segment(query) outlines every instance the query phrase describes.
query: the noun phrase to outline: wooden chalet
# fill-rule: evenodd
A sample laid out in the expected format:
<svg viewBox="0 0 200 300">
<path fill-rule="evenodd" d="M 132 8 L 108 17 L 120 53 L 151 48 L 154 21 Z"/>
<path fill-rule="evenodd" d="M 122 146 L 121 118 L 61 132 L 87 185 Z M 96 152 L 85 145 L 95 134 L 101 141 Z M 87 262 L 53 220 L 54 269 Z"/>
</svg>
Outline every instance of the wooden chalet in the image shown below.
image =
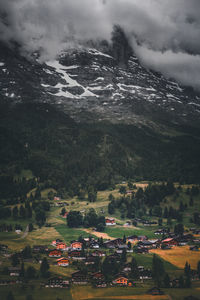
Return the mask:
<svg viewBox="0 0 200 300">
<path fill-rule="evenodd" d="M 162 239 L 161 244 L 164 244 L 170 246 L 177 246 L 178 244 L 177 240 L 174 238 L 167 238 L 163 240 Z"/>
<path fill-rule="evenodd" d="M 131 235 L 133 236 L 129 236 L 127 239 L 128 242 L 132 243 L 136 243 L 138 240 L 138 236 L 136 235 Z"/>
<path fill-rule="evenodd" d="M 77 241 L 75 241 L 71 243 L 71 249 L 74 250 L 82 250 L 82 243 Z"/>
<path fill-rule="evenodd" d="M 9 273 L 9 277 L 10 276 L 18 277 L 20 274 L 20 268 L 16 267 L 9 267 L 8 269 Z"/>
<path fill-rule="evenodd" d="M 195 245 L 193 246 L 191 246 L 190 249 L 192 251 L 199 251 L 199 246 Z"/>
<path fill-rule="evenodd" d="M 49 257 L 53 258 L 55 258 L 53 257 L 58 258 L 62 256 L 62 252 L 59 250 L 55 250 L 57 249 L 50 251 L 49 253 Z"/>
<path fill-rule="evenodd" d="M 90 248 L 93 249 L 99 249 L 100 247 L 98 243 L 97 242 L 94 242 L 90 243 Z"/>
<path fill-rule="evenodd" d="M 91 256 L 96 257 L 104 257 L 105 255 L 105 253 L 99 250 L 97 250 L 93 252 L 92 251 Z"/>
<path fill-rule="evenodd" d="M 82 251 L 70 251 L 72 252 L 68 252 L 68 256 L 74 260 L 84 260 L 87 258 L 83 255 Z"/>
<path fill-rule="evenodd" d="M 145 247 L 136 247 L 134 250 L 134 252 L 140 254 L 144 254 L 149 252 L 149 249 Z"/>
<path fill-rule="evenodd" d="M 147 294 L 152 295 L 162 295 L 165 293 L 159 289 L 161 288 L 155 287 L 152 288 L 147 291 Z"/>
<path fill-rule="evenodd" d="M 123 239 L 119 238 L 116 239 L 112 240 L 111 240 L 104 242 L 104 247 L 110 249 L 118 248 L 120 245 L 126 245 L 123 243 Z"/>
<path fill-rule="evenodd" d="M 105 222 L 106 224 L 106 226 L 112 226 L 116 225 L 115 219 L 113 218 L 106 218 Z"/>
<path fill-rule="evenodd" d="M 60 242 L 64 242 L 63 241 L 59 239 L 55 239 L 57 240 L 52 241 L 51 245 L 53 246 L 57 246 L 57 244 L 62 243 Z"/>
<path fill-rule="evenodd" d="M 45 253 L 49 251 L 48 247 L 43 245 L 34 245 L 32 251 L 32 252 L 36 254 L 37 253 L 41 253 L 41 254 Z"/>
<path fill-rule="evenodd" d="M 69 266 L 70 262 L 68 258 L 67 258 L 61 257 L 63 258 L 59 258 L 57 261 L 57 265 L 60 266 L 64 267 Z"/>
<path fill-rule="evenodd" d="M 62 242 L 58 243 L 57 242 L 56 248 L 57 250 L 66 251 L 67 250 L 67 246 L 66 243 Z"/>
<path fill-rule="evenodd" d="M 138 241 L 143 241 L 148 240 L 148 237 L 146 236 L 140 235 L 142 236 L 138 236 Z"/>
<path fill-rule="evenodd" d="M 84 272 L 78 271 L 76 273 L 75 271 L 72 275 L 71 283 L 72 282 L 74 284 L 80 285 L 84 285 L 88 284 L 89 280 L 89 278 Z"/>
<path fill-rule="evenodd" d="M 100 272 L 96 272 L 92 274 L 91 279 L 96 280 L 97 280 L 101 281 L 105 279 L 104 275 Z"/>
<path fill-rule="evenodd" d="M 68 279 L 64 279 L 60 277 L 54 277 L 50 279 L 49 279 L 47 283 L 46 282 L 45 287 L 50 288 L 69 288 L 70 283 Z"/>
<path fill-rule="evenodd" d="M 126 277 L 122 276 L 118 276 L 111 282 L 115 285 L 120 286 L 127 286 L 131 287 L 133 286 L 133 282 L 132 282 Z"/>
<path fill-rule="evenodd" d="M 88 256 L 85 261 L 84 260 L 85 265 L 94 265 L 96 261 L 96 258 L 92 256 Z"/>
</svg>

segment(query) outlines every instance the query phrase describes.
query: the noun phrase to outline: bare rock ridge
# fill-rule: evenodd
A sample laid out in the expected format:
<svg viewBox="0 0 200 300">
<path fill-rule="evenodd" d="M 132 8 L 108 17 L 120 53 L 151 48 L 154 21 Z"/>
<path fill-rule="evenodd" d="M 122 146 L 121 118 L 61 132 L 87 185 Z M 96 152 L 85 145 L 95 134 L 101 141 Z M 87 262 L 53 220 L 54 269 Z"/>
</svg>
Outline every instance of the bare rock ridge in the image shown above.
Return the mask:
<svg viewBox="0 0 200 300">
<path fill-rule="evenodd" d="M 170 118 L 174 123 L 185 122 L 192 122 L 199 120 L 200 110 L 200 95 L 190 88 L 181 86 L 173 80 L 164 78 L 161 74 L 156 73 L 143 67 L 137 58 L 134 54 L 131 54 L 125 65 L 118 63 L 115 54 L 103 52 L 99 49 L 90 47 L 82 47 L 78 49 L 72 49 L 64 51 L 56 60 L 43 63 L 39 62 L 35 55 L 31 59 L 27 59 L 20 55 L 18 51 L 11 50 L 1 43 L 0 48 L 0 98 L 14 103 L 34 101 L 47 102 L 58 106 L 73 118 L 78 121 L 110 121 L 114 123 L 124 122 L 129 124 L 136 123 L 147 123 L 155 118 L 161 118 L 161 116 L 167 120 Z"/>
</svg>

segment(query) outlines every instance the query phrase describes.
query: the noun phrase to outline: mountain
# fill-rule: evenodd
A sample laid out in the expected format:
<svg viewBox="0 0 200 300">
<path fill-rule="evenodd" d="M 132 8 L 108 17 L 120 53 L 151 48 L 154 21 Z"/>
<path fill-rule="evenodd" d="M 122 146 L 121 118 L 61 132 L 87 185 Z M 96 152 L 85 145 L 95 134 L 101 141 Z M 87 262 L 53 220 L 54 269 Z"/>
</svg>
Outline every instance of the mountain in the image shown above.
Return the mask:
<svg viewBox="0 0 200 300">
<path fill-rule="evenodd" d="M 37 53 L 27 58 L 22 55 L 17 46 L 10 48 L 3 44 L 0 45 L 0 97 L 1 101 L 0 140 L 1 144 L 0 159 L 1 170 L 0 177 L 0 184 L 3 195 L 8 196 L 8 187 L 17 175 L 24 170 L 29 170 L 46 186 L 52 186 L 58 189 L 63 188 L 73 195 L 90 186 L 100 189 L 111 187 L 116 182 L 125 178 L 156 180 L 169 180 L 184 182 L 199 182 L 199 173 L 200 161 L 199 157 L 200 143 L 199 115 L 200 95 L 191 88 L 181 86 L 176 82 L 142 66 L 136 56 L 130 51 L 125 43 L 117 47 L 111 46 L 104 42 L 95 44 L 91 42 L 79 48 L 66 50 L 54 61 L 41 62 Z"/>
<path fill-rule="evenodd" d="M 136 56 L 132 54 L 127 61 L 127 64 L 118 64 L 117 60 L 110 49 L 105 47 L 99 46 L 100 50 L 88 46 L 64 51 L 55 61 L 48 61 L 44 63 L 39 62 L 36 55 L 28 59 L 24 58 L 18 51 L 9 49 L 1 44 L 0 51 L 0 94 L 2 98 L 13 102 L 36 101 L 47 102 L 56 105 L 76 120 L 81 121 L 107 120 L 116 123 L 122 122 L 128 124 L 148 123 L 158 119 L 170 120 L 175 123 L 199 122 L 200 106 L 200 94 L 188 87 L 183 87 L 173 80 L 164 78 L 162 75 L 149 70 L 142 66 Z M 106 52 L 101 52 L 102 48 Z"/>
</svg>

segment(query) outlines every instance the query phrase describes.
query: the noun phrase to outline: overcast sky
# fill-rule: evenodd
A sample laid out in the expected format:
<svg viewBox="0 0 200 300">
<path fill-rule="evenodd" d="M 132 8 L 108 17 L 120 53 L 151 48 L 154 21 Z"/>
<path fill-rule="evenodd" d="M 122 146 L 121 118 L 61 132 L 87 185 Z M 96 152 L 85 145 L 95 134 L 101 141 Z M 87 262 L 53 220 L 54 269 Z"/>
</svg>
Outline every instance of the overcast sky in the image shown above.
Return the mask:
<svg viewBox="0 0 200 300">
<path fill-rule="evenodd" d="M 112 31 L 113 24 L 118 24 L 122 26 L 130 40 L 135 52 L 139 57 L 142 63 L 149 67 L 162 72 L 166 76 L 173 77 L 182 83 L 200 89 L 200 0 L 0 0 L 0 39 L 6 41 L 16 41 L 22 44 L 23 51 L 31 52 L 40 49 L 46 59 L 54 57 L 64 48 L 81 39 L 87 40 L 92 38 L 109 39 Z"/>
</svg>

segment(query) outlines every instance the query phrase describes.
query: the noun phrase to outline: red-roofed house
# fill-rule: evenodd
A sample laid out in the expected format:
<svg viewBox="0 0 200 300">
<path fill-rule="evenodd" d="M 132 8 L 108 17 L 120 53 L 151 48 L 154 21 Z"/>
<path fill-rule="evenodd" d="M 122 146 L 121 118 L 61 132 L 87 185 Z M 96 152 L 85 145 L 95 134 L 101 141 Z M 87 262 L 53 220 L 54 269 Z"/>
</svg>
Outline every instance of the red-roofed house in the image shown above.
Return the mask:
<svg viewBox="0 0 200 300">
<path fill-rule="evenodd" d="M 61 267 L 69 266 L 69 259 L 67 258 L 61 257 L 63 258 L 59 258 L 57 261 L 58 266 L 63 266 Z"/>
<path fill-rule="evenodd" d="M 178 244 L 178 242 L 173 238 L 169 238 L 162 240 L 162 242 L 160 243 L 170 246 L 177 246 Z"/>
<path fill-rule="evenodd" d="M 115 219 L 113 218 L 106 218 L 106 226 L 112 226 L 116 225 Z"/>
<path fill-rule="evenodd" d="M 71 249 L 76 250 L 81 250 L 82 248 L 82 243 L 77 241 L 76 241 L 72 243 L 71 244 Z"/>
<path fill-rule="evenodd" d="M 61 242 L 62 243 L 58 243 L 56 247 L 57 250 L 62 250 L 63 251 L 67 250 L 67 245 L 65 243 Z"/>
<path fill-rule="evenodd" d="M 59 250 L 53 250 L 49 252 L 49 257 L 61 257 L 62 256 L 62 252 Z"/>
</svg>

